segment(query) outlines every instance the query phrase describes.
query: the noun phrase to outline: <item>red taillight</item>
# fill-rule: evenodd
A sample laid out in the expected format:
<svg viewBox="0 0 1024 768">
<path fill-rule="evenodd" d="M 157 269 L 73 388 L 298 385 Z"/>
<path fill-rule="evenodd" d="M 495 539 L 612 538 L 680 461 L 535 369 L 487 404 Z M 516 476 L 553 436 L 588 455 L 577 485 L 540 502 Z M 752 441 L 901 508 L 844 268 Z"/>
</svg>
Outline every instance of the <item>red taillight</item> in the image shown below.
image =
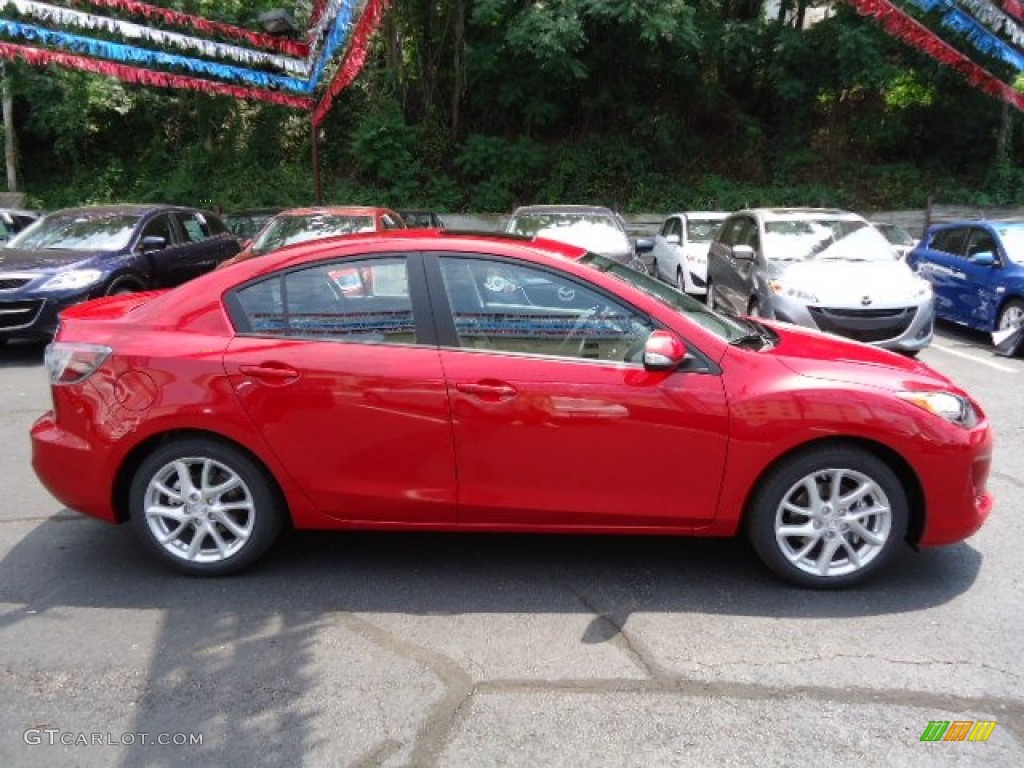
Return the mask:
<svg viewBox="0 0 1024 768">
<path fill-rule="evenodd" d="M 105 346 L 71 342 L 54 342 L 47 346 L 45 356 L 45 364 L 52 385 L 68 385 L 80 383 L 93 374 L 112 353 L 112 349 Z"/>
</svg>

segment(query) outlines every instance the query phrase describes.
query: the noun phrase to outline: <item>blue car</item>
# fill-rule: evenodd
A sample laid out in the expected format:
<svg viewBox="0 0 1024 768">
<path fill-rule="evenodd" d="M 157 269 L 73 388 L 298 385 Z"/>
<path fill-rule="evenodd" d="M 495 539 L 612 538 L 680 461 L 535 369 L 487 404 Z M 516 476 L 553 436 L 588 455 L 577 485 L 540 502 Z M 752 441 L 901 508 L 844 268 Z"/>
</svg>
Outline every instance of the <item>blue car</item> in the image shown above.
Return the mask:
<svg viewBox="0 0 1024 768">
<path fill-rule="evenodd" d="M 210 270 L 240 251 L 240 242 L 216 215 L 189 208 L 163 205 L 115 205 L 65 209 L 47 215 L 15 236 L 0 252 L 0 344 L 12 338 L 49 339 L 55 334 L 59 312 L 68 306 L 101 296 L 175 286 Z"/>
<path fill-rule="evenodd" d="M 907 263 L 933 285 L 936 313 L 940 318 L 987 332 L 1019 325 L 1024 321 L 1024 221 L 964 221 L 930 227 L 920 242 L 907 256 Z"/>
</svg>

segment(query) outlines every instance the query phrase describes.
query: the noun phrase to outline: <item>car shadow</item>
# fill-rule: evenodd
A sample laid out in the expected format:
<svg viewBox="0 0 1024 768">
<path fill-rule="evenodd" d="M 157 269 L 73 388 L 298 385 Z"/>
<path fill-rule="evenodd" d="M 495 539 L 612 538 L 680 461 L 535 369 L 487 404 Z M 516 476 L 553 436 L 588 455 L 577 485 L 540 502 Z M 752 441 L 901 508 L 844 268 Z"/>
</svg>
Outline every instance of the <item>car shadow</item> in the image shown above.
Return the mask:
<svg viewBox="0 0 1024 768">
<path fill-rule="evenodd" d="M 317 711 L 302 694 L 318 686 L 316 650 L 320 637 L 346 614 L 460 615 L 465 614 L 556 614 L 592 616 L 578 642 L 589 646 L 616 641 L 632 614 L 707 614 L 793 618 L 852 618 L 915 611 L 951 601 L 973 585 L 983 557 L 968 544 L 916 554 L 908 549 L 880 580 L 843 592 L 814 592 L 786 586 L 764 571 L 744 541 L 669 537 L 288 532 L 267 557 L 245 572 L 225 579 L 198 579 L 180 575 L 148 557 L 127 526 L 114 527 L 64 511 L 29 530 L 0 561 L 0 631 L 27 620 L 46 619 L 51 627 L 68 620 L 67 608 L 112 609 L 112 620 L 128 622 L 132 612 L 160 612 L 160 625 L 132 717 L 134 732 L 209 733 L 213 723 L 223 723 L 223 738 L 209 738 L 201 752 L 204 764 L 300 765 L 317 745 Z M 121 766 L 164 766 L 176 762 L 169 751 L 136 747 L 124 751 Z"/>
</svg>

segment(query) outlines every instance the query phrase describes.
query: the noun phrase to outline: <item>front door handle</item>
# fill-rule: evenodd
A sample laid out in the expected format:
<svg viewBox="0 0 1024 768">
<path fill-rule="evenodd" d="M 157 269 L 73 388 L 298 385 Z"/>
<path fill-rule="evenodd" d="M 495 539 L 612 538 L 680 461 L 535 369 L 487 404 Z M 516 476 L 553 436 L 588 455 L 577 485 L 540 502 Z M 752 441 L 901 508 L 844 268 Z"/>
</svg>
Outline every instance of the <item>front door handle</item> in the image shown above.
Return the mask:
<svg viewBox="0 0 1024 768">
<path fill-rule="evenodd" d="M 516 388 L 509 384 L 504 382 L 494 381 L 481 381 L 479 382 L 458 382 L 455 386 L 458 391 L 467 394 L 486 400 L 503 400 L 513 398 L 517 393 Z"/>
<path fill-rule="evenodd" d="M 253 365 L 241 365 L 239 369 L 241 373 L 259 379 L 275 383 L 286 383 L 298 379 L 300 373 L 294 368 L 282 363 L 272 361 Z"/>
</svg>

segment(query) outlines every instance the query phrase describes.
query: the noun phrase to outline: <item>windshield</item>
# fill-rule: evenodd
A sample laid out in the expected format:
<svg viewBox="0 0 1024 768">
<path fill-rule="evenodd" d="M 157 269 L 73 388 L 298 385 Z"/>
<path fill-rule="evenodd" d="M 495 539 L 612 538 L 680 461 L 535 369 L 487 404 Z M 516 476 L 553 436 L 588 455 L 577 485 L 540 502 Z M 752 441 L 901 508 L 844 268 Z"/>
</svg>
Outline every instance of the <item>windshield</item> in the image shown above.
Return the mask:
<svg viewBox="0 0 1024 768">
<path fill-rule="evenodd" d="M 710 242 L 714 240 L 723 222 L 723 219 L 708 220 L 710 219 L 698 219 L 688 218 L 687 225 L 688 240 L 692 242 Z"/>
<path fill-rule="evenodd" d="M 743 337 L 749 333 L 749 329 L 730 318 L 713 312 L 704 305 L 687 295 L 654 278 L 615 261 L 589 252 L 580 259 L 580 263 L 588 265 L 601 272 L 611 274 L 647 294 L 721 338 L 730 341 Z"/>
<path fill-rule="evenodd" d="M 509 232 L 526 236 L 536 236 L 541 235 L 558 239 L 555 235 L 558 231 L 571 230 L 606 230 L 620 235 L 624 234 L 616 219 L 611 216 L 597 213 L 554 213 L 534 214 L 516 215 L 509 224 Z"/>
<path fill-rule="evenodd" d="M 376 231 L 373 216 L 340 215 L 325 213 L 297 215 L 279 215 L 269 222 L 252 245 L 253 254 L 260 255 L 285 246 L 311 240 L 328 238 L 341 235 Z"/>
<path fill-rule="evenodd" d="M 41 219 L 9 241 L 8 247 L 41 250 L 115 251 L 125 249 L 129 244 L 141 215 L 135 214 L 112 213 L 94 214 L 83 213 L 74 215 L 62 214 L 52 214 Z"/>
<path fill-rule="evenodd" d="M 1015 227 L 1011 228 L 996 228 L 1001 239 L 1008 258 L 1015 263 L 1024 265 L 1024 227 Z"/>
<path fill-rule="evenodd" d="M 891 261 L 899 258 L 890 243 L 874 228 L 861 221 L 844 219 L 802 219 L 769 221 L 765 223 L 765 240 L 763 250 L 766 259 L 776 261 Z"/>
<path fill-rule="evenodd" d="M 913 237 L 905 230 L 899 226 L 886 224 L 879 224 L 875 226 L 879 229 L 889 242 L 895 245 L 914 245 Z"/>
</svg>

